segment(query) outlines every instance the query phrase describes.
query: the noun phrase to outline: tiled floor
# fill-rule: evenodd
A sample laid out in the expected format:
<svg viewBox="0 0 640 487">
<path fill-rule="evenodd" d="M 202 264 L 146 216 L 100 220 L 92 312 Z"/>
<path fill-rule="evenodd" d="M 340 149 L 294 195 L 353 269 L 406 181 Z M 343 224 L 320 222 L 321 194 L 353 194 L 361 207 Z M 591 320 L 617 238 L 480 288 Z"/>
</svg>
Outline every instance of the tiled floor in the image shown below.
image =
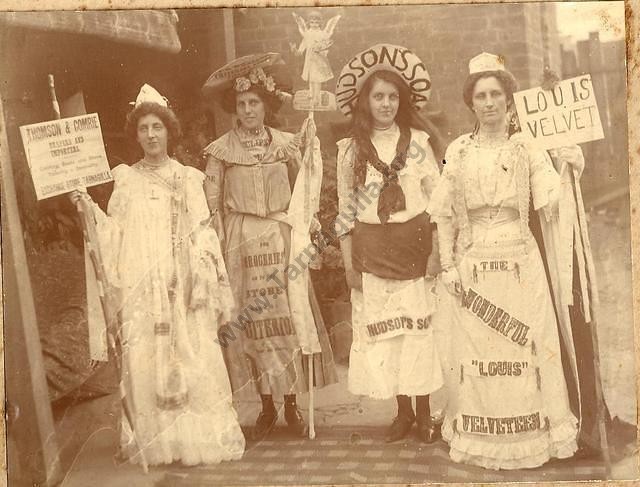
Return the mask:
<svg viewBox="0 0 640 487">
<path fill-rule="evenodd" d="M 316 440 L 291 440 L 277 434 L 271 440 L 258 443 L 249 443 L 244 458 L 238 462 L 225 463 L 210 467 L 187 468 L 174 467 L 157 483 L 157 487 L 187 487 L 214 485 L 222 481 L 227 485 L 253 485 L 257 481 L 261 484 L 299 485 L 303 484 L 388 483 L 463 482 L 593 480 L 606 478 L 604 466 L 598 459 L 553 461 L 540 468 L 513 472 L 498 472 L 470 466 L 455 464 L 449 458 L 447 445 L 441 441 L 433 445 L 424 445 L 411 438 L 391 445 L 384 442 L 380 428 L 366 427 L 360 428 L 320 429 Z"/>
</svg>

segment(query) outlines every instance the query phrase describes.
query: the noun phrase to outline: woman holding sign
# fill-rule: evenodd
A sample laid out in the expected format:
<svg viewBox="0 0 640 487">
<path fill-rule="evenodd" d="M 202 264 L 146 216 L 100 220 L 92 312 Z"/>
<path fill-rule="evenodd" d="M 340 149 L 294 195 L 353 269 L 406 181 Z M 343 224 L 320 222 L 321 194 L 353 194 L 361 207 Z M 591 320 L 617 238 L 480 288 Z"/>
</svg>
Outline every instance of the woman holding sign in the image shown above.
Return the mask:
<svg viewBox="0 0 640 487">
<path fill-rule="evenodd" d="M 348 285 L 351 289 L 353 336 L 349 373 L 349 389 L 352 393 L 380 399 L 397 397 L 397 415 L 388 430 L 386 440 L 390 442 L 404 438 L 417 421 L 419 439 L 430 444 L 439 438 L 439 429 L 430 416 L 429 394 L 442 386 L 442 372 L 434 342 L 431 316 L 435 310 L 434 296 L 431 292 L 432 281 L 426 277 L 434 273 L 434 228 L 425 210 L 439 176 L 434 149 L 438 150 L 438 140 L 434 129 L 421 118 L 416 110 L 428 100 L 430 76 L 418 56 L 403 47 L 381 44 L 355 56 L 342 70 L 336 90 L 341 110 L 351 118 L 351 137 L 339 141 L 337 162 L 339 207 L 343 223 L 340 238 Z M 363 59 L 378 58 L 379 63 L 367 69 Z M 355 86 L 352 96 L 344 97 L 350 86 Z M 416 408 L 414 412 L 411 396 L 416 396 Z"/>
<path fill-rule="evenodd" d="M 137 439 L 135 443 L 128 422 L 122 421 L 120 453 L 134 462 L 141 461 L 138 446 L 151 465 L 168 464 L 178 461 L 187 466 L 242 458 L 245 441 L 232 405 L 232 395 L 221 350 L 212 344 L 218 323 L 229 318 L 232 307 L 232 298 L 217 236 L 208 223 L 209 213 L 202 187 L 204 175 L 196 169 L 184 166 L 168 155 L 168 146 L 181 134 L 178 120 L 164 98 L 150 86 L 144 85 L 127 119 L 126 130 L 141 146 L 145 157 L 131 166 L 121 165 L 112 170 L 115 183 L 106 214 L 95 204 L 91 205 L 96 220 L 100 247 L 109 283 L 121 291 L 122 381 L 133 406 L 132 421 Z M 71 196 L 73 201 L 90 196 L 77 190 Z"/>
<path fill-rule="evenodd" d="M 273 129 L 269 124 L 287 96 L 280 76 L 272 69 L 263 70 L 258 60 L 268 59 L 267 55 L 256 55 L 239 59 L 213 73 L 209 80 L 217 79 L 217 73 L 230 73 L 230 78 L 212 82 L 210 86 L 224 110 L 237 116 L 236 127 L 205 147 L 206 167 L 205 193 L 219 234 L 225 237 L 225 257 L 237 308 L 232 320 L 218 331 L 218 340 L 224 351 L 233 389 L 237 391 L 249 388 L 260 394 L 262 406 L 253 431 L 254 440 L 262 438 L 274 428 L 279 416 L 272 396 L 284 396 L 284 417 L 291 435 L 302 437 L 307 435 L 308 427 L 297 407 L 297 394 L 309 391 L 309 387 L 321 387 L 336 380 L 328 337 L 311 287 L 303 290 L 304 300 L 294 293 L 293 280 L 307 280 L 308 255 L 291 255 L 292 230 L 290 217 L 292 194 L 301 162 L 300 148 L 304 137 Z M 301 337 L 303 329 L 318 337 L 321 352 L 307 355 L 313 362 L 314 384 L 308 384 L 308 361 L 303 359 Z M 298 314 L 293 304 L 300 304 L 304 309 Z M 304 287 L 310 286 L 310 282 L 303 282 Z"/>
<path fill-rule="evenodd" d="M 567 458 L 576 451 L 577 420 L 571 412 L 562 363 L 556 318 L 540 253 L 529 227 L 530 204 L 547 219 L 556 218 L 560 179 L 545 151 L 538 150 L 511 129 L 513 94 L 517 83 L 499 56 L 484 53 L 471 59 L 463 93 L 465 103 L 474 112 L 477 122 L 473 132 L 459 137 L 447 148 L 443 175 L 430 203 L 429 210 L 438 226 L 444 282 L 450 294 L 447 300 L 453 322 L 451 328 L 452 360 L 448 409 L 442 435 L 450 443 L 452 459 L 493 469 L 513 469 L 537 467 L 553 457 Z"/>
</svg>

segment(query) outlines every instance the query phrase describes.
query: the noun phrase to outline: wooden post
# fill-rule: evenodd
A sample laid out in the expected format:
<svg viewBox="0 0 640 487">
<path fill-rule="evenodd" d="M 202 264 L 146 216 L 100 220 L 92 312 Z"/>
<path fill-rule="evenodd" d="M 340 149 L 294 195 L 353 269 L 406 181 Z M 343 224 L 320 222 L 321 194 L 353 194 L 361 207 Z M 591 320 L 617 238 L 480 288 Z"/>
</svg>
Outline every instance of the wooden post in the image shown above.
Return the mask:
<svg viewBox="0 0 640 487">
<path fill-rule="evenodd" d="M 13 171 L 9 149 L 3 105 L 0 97 L 0 152 L 2 183 L 2 242 L 4 289 L 5 293 L 4 310 L 6 376 L 7 426 L 9 449 L 8 475 L 11 485 L 26 485 L 51 486 L 60 482 L 63 476 L 43 362 L 41 347 L 23 237 L 23 230 L 19 215 Z"/>
<path fill-rule="evenodd" d="M 230 62 L 236 58 L 235 30 L 234 23 L 234 9 L 230 8 L 223 9 L 224 48 L 225 50 L 226 62 Z"/>
<path fill-rule="evenodd" d="M 236 56 L 235 29 L 234 22 L 234 9 L 230 8 L 215 10 L 216 20 L 216 30 L 210 30 L 210 42 L 214 45 L 224 46 L 224 49 L 211 49 L 215 54 L 210 57 L 210 69 L 214 70 L 223 65 L 234 60 Z M 233 128 L 231 116 L 216 108 L 211 110 L 214 114 L 215 130 L 215 139 Z"/>
</svg>

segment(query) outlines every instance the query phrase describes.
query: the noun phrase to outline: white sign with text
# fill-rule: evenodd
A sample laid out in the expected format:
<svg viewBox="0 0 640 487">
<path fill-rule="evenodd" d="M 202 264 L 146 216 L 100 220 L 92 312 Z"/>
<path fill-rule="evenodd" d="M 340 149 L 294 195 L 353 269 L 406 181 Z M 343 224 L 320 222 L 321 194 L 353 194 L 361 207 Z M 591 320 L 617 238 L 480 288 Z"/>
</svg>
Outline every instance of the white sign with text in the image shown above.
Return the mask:
<svg viewBox="0 0 640 487">
<path fill-rule="evenodd" d="M 548 149 L 602 139 L 604 135 L 592 83 L 591 76 L 588 74 L 561 81 L 551 90 L 545 90 L 539 87 L 514 93 L 514 99 L 521 129 L 523 134 L 530 138 L 535 139 L 541 149 Z"/>
<path fill-rule="evenodd" d="M 75 189 L 93 186 L 111 181 L 112 177 L 105 151 L 98 114 L 90 114 L 22 126 L 20 128 L 22 139 L 38 200 L 69 192 Z"/>
</svg>

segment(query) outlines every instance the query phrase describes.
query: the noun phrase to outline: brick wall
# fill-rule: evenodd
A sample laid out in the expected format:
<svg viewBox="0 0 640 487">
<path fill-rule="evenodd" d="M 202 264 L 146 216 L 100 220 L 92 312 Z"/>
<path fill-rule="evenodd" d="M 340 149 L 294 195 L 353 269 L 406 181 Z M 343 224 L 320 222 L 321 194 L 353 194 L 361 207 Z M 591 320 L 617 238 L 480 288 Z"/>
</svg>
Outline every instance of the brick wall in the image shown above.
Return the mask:
<svg viewBox="0 0 640 487">
<path fill-rule="evenodd" d="M 560 52 L 554 36 L 555 23 L 549 26 L 551 33 L 542 35 L 541 26 L 553 21 L 554 10 L 542 4 L 480 4 L 476 5 L 438 5 L 322 8 L 325 21 L 338 13 L 342 15 L 334 34 L 334 44 L 328 56 L 336 76 L 352 55 L 376 43 L 385 42 L 410 47 L 424 61 L 431 75 L 433 84 L 432 95 L 433 107 L 444 112 L 447 122 L 443 128 L 447 142 L 473 126 L 473 119 L 462 100 L 461 91 L 470 58 L 483 51 L 504 55 L 508 66 L 524 88 L 536 85 L 540 78 L 543 66 L 543 50 L 553 49 L 556 59 Z M 289 55 L 289 42 L 299 43 L 300 38 L 291 11 L 305 16 L 305 9 L 273 8 L 269 9 L 245 9 L 235 12 L 235 20 L 237 56 L 264 51 L 279 51 L 291 64 L 296 83 L 294 89 L 304 89 L 304 82 L 298 77 L 302 70 L 301 61 Z M 324 146 L 334 143 L 324 122 L 339 122 L 343 120 L 339 113 L 320 116 L 318 120 Z M 291 129 L 298 127 L 303 115 L 284 109 L 281 117 L 284 127 Z M 326 90 L 334 91 L 335 79 L 323 85 Z"/>
<path fill-rule="evenodd" d="M 546 65 L 550 66 L 552 70 L 561 75 L 562 63 L 561 57 L 562 53 L 561 43 L 557 27 L 556 8 L 554 4 L 550 3 L 546 3 L 541 6 L 542 12 L 541 25 L 543 50 L 543 55 Z"/>
<path fill-rule="evenodd" d="M 628 188 L 629 178 L 627 143 L 626 79 L 623 67 L 625 59 L 625 40 L 601 42 L 597 32 L 592 32 L 588 39 L 576 42 L 575 48 L 567 46 L 567 50 L 563 51 L 563 75 L 567 78 L 590 72 L 594 88 L 605 138 L 602 140 L 581 144 L 587 163 L 582 179 L 583 190 L 588 200 L 594 200 L 611 192 L 615 192 L 621 188 Z"/>
</svg>

